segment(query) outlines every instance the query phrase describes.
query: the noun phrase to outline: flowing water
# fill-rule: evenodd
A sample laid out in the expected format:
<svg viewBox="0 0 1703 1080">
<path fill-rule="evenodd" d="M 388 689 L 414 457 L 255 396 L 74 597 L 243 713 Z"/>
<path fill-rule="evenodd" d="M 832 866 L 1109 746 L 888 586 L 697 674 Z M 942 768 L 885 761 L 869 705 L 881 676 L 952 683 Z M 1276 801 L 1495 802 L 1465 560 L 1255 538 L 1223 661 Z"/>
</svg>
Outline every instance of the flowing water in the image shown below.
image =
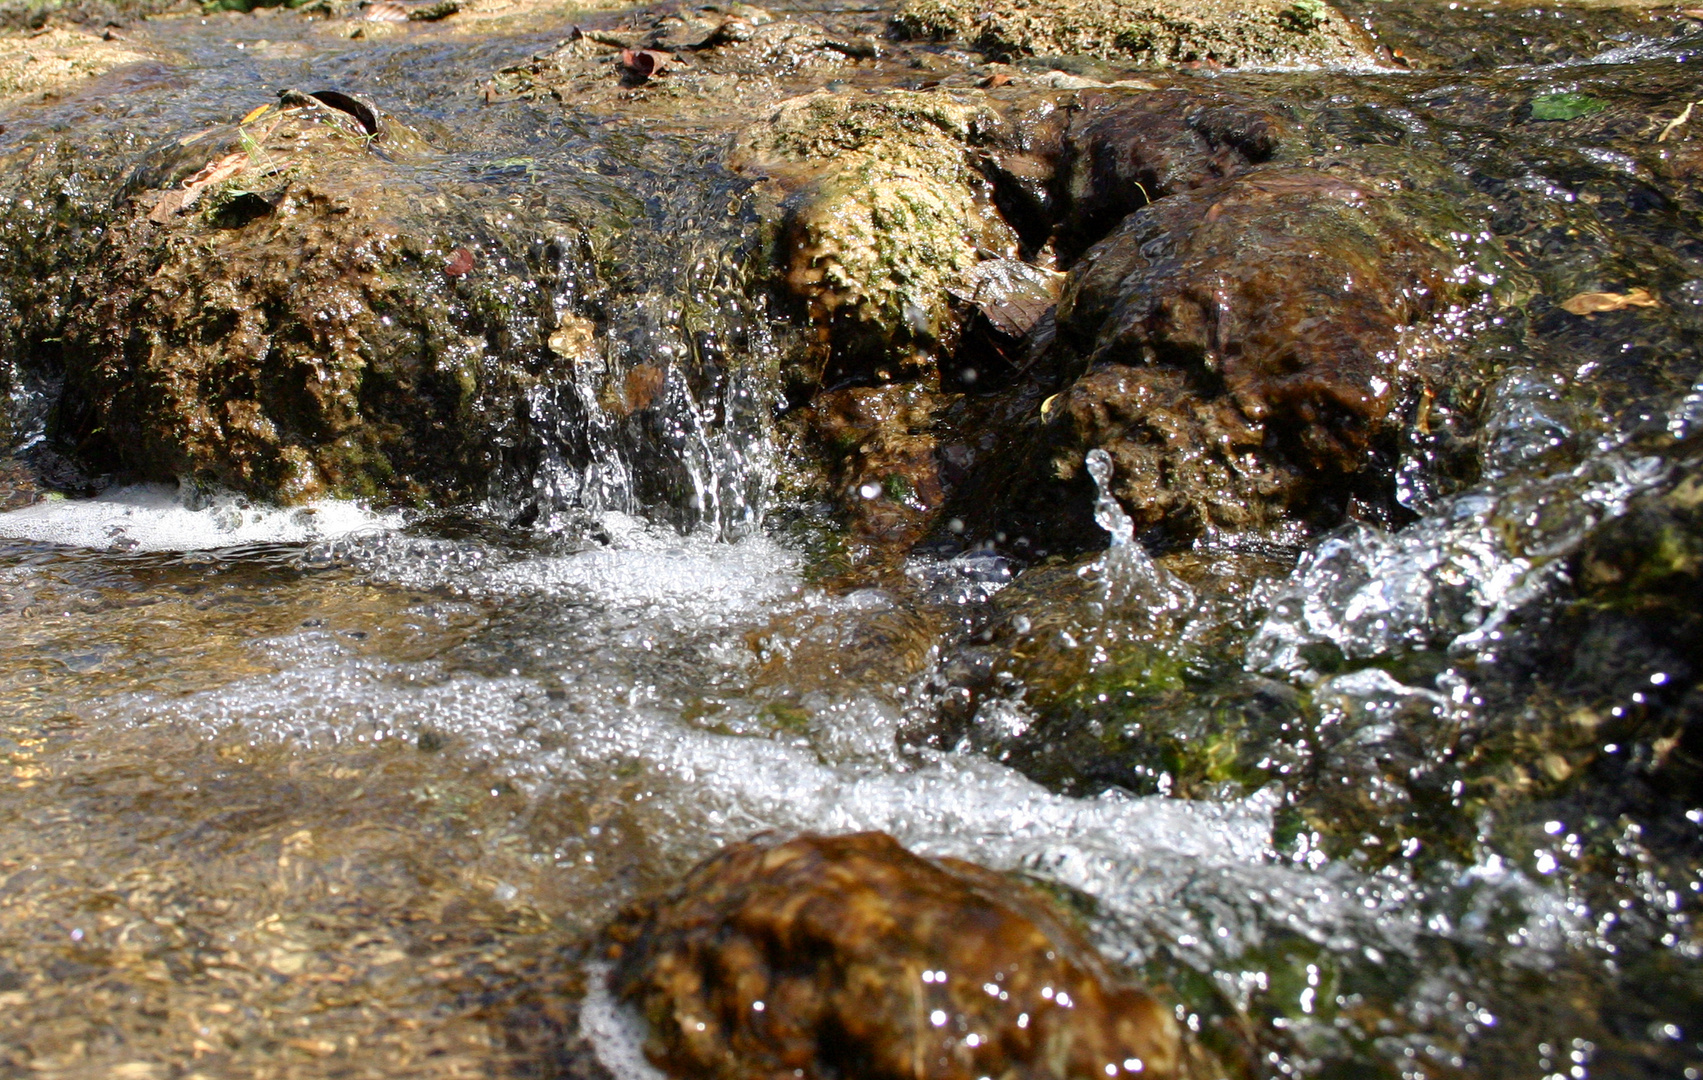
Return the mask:
<svg viewBox="0 0 1703 1080">
<path fill-rule="evenodd" d="M 1032 567 L 998 546 L 912 557 L 897 569 L 849 573 L 817 508 L 788 501 L 775 360 L 795 332 L 748 282 L 757 226 L 748 183 L 717 164 L 737 114 L 525 98 L 491 104 L 486 81 L 558 46 L 568 19 L 556 16 L 347 39 L 293 13 L 156 20 L 129 30 L 163 57 L 7 117 L 0 148 L 14 154 L 71 137 L 94 149 L 73 182 L 110 183 L 163 138 L 231 120 L 283 87 L 357 87 L 436 146 L 410 179 L 515 251 L 516 287 L 569 309 L 598 289 L 618 371 L 658 356 L 698 358 L 655 422 L 629 423 L 602 409 L 583 371 L 531 390 L 488 498 L 474 506 L 380 511 L 334 502 L 278 510 L 212 491 L 127 485 L 0 514 L 0 1075 L 52 1077 L 642 1075 L 601 989 L 588 997 L 584 946 L 621 903 L 756 832 L 887 830 L 910 848 L 1032 876 L 1080 914 L 1102 950 L 1170 995 L 1186 1028 L 1260 1076 L 1696 1077 L 1703 1068 L 1703 809 L 1683 801 L 1646 813 L 1595 790 L 1501 801 L 1463 796 L 1462 738 L 1490 740 L 1527 707 L 1501 669 L 1565 586 L 1566 559 L 1641 493 L 1665 489 L 1698 424 L 1703 232 L 1694 209 L 1660 201 L 1643 163 L 1550 133 L 1513 133 L 1508 104 L 1537 90 L 1586 89 L 1621 107 L 1698 95 L 1690 23 L 1577 12 L 1525 56 L 1540 9 L 1474 9 L 1511 25 L 1470 49 L 1467 15 L 1429 25 L 1439 8 L 1367 7 L 1402 21 L 1404 48 L 1460 57 L 1450 72 L 1199 74 L 1301 102 L 1343 139 L 1425 144 L 1502 201 L 1508 232 L 1552 231 L 1555 278 L 1600 261 L 1663 290 L 1667 309 L 1510 330 L 1500 318 L 1450 329 L 1495 375 L 1470 411 L 1472 469 L 1424 444 L 1401 467 L 1408 521 L 1150 556 L 1106 487 L 1111 461 L 1091 458 L 1108 551 Z M 1209 759 L 1229 709 L 1257 752 L 1203 772 L 1181 751 L 1107 780 L 1077 751 L 1148 710 L 1190 720 Z M 1061 722 L 1036 706 L 1049 671 L 1007 662 L 972 699 L 958 673 L 975 650 L 1043 639 L 1100 692 Z M 550 222 L 620 218 L 619 251 L 543 275 Z M 1107 666 L 1134 642 L 1167 674 L 1162 693 Z M 860 74 L 869 85 L 907 85 L 916 71 L 896 61 Z M 871 20 L 875 9 L 808 8 L 805 20 Z M 812 88 L 809 69 L 776 73 L 776 95 Z M 53 382 L 46 362 L 20 400 L 46 402 Z M 1334 840 L 1317 829 L 1319 808 L 1350 823 Z M 1397 791 L 1391 760 L 1425 782 Z"/>
</svg>

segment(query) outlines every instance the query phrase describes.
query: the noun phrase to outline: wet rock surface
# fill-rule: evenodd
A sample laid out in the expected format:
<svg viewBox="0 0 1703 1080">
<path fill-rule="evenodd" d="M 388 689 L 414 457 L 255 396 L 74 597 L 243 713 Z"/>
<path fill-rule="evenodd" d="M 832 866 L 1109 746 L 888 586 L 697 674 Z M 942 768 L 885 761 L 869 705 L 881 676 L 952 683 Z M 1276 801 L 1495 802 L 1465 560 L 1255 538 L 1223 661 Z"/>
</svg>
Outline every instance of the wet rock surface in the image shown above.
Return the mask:
<svg viewBox="0 0 1703 1080">
<path fill-rule="evenodd" d="M 124 65 L 140 63 L 147 59 L 147 54 L 129 47 L 109 32 L 104 36 L 94 32 L 55 25 L 32 32 L 0 32 L 0 105 L 55 96 L 76 87 L 80 83 Z"/>
<path fill-rule="evenodd" d="M 57 433 L 86 458 L 151 479 L 185 478 L 294 502 L 328 493 L 416 500 L 432 495 L 464 498 L 480 489 L 491 431 L 474 416 L 475 401 L 492 380 L 525 378 L 524 369 L 485 367 L 483 337 L 501 332 L 495 312 L 481 306 L 471 252 L 407 227 L 416 198 L 384 158 L 420 149 L 399 125 L 384 131 L 369 105 L 329 94 L 342 108 L 295 91 L 233 130 L 185 137 L 137 166 L 126 185 L 125 208 L 92 255 L 107 268 L 57 327 L 67 362 L 67 406 L 60 411 Z"/>
<path fill-rule="evenodd" d="M 1229 67 L 1293 65 L 1299 63 L 1367 63 L 1373 51 L 1363 32 L 1325 3 L 1262 3 L 1229 5 L 1138 2 L 1127 0 L 1069 0 L 1059 3 L 1020 3 L 997 10 L 959 0 L 906 0 L 894 20 L 902 33 L 927 38 L 957 40 L 980 50 L 1008 56 L 1053 56 L 1076 55 L 1124 58 L 1146 66 L 1193 64 Z"/>
<path fill-rule="evenodd" d="M 777 1075 L 972 1077 L 991 1074 L 1033 1077 L 1178 1076 L 1181 1054 L 1176 1026 L 1165 1007 L 1143 991 L 1117 986 L 1089 947 L 1060 922 L 1041 895 L 1010 879 L 955 860 L 926 860 L 910 854 L 884 833 L 737 844 L 697 869 L 672 894 L 626 911 L 609 932 L 620 948 L 610 987 L 646 1015 L 654 1035 L 650 1056 L 680 1074 L 737 1077 Z"/>
</svg>

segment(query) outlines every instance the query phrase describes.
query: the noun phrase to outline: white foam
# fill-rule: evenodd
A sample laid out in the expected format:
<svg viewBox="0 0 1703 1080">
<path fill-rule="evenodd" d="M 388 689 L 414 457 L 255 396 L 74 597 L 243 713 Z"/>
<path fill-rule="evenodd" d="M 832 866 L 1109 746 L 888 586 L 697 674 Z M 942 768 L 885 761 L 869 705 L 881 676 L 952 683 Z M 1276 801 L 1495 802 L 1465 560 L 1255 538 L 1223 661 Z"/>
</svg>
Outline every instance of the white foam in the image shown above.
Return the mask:
<svg viewBox="0 0 1703 1080">
<path fill-rule="evenodd" d="M 293 509 L 256 505 L 231 494 L 193 500 L 183 490 L 164 485 L 137 485 L 111 489 L 88 500 L 52 499 L 21 509 L 0 513 L 0 537 L 100 550 L 156 552 L 205 550 L 265 543 L 303 543 L 401 527 L 400 515 L 378 513 L 352 502 L 321 500 Z"/>
<path fill-rule="evenodd" d="M 720 734 L 684 724 L 660 703 L 620 690 L 623 678 L 587 679 L 551 690 L 524 675 L 493 678 L 449 672 L 431 662 L 399 664 L 366 657 L 322 630 L 267 644 L 266 650 L 283 670 L 184 697 L 136 695 L 95 706 L 111 718 L 239 730 L 265 740 L 320 742 L 414 737 L 423 720 L 540 798 L 552 792 L 643 789 L 647 835 L 665 857 L 686 862 L 763 830 L 836 834 L 881 829 L 920 854 L 963 858 L 996 869 L 1032 873 L 1097 898 L 1107 952 L 1138 962 L 1158 947 L 1180 948 L 1206 969 L 1279 933 L 1298 933 L 1322 944 L 1350 937 L 1394 948 L 1389 927 L 1371 928 L 1376 912 L 1356 891 L 1362 884 L 1274 861 L 1270 840 L 1276 792 L 1228 802 L 1128 797 L 1072 798 L 1053 794 L 1007 767 L 973 754 L 945 754 L 908 763 L 824 759 L 820 747 L 791 740 Z"/>
<path fill-rule="evenodd" d="M 498 594 L 543 594 L 592 600 L 615 607 L 638 608 L 659 604 L 714 609 L 725 612 L 750 610 L 799 593 L 797 557 L 760 536 L 729 544 L 698 538 L 683 539 L 670 545 L 601 549 L 560 557 L 528 560 L 500 567 L 482 578 L 484 588 Z"/>
<path fill-rule="evenodd" d="M 580 1034 L 591 1046 L 600 1063 L 618 1080 L 668 1080 L 667 1076 L 650 1063 L 643 1053 L 644 1025 L 642 1019 L 615 1000 L 606 986 L 611 965 L 601 962 L 589 962 L 584 967 L 587 978 L 587 989 L 580 1009 Z"/>
</svg>

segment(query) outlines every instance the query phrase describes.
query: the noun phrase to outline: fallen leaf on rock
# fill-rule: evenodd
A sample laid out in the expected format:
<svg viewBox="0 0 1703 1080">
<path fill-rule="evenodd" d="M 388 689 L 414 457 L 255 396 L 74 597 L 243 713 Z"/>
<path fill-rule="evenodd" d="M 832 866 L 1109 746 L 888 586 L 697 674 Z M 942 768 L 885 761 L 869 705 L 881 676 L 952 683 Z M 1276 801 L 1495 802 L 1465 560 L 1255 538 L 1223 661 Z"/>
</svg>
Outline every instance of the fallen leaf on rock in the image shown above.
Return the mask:
<svg viewBox="0 0 1703 1080">
<path fill-rule="evenodd" d="M 1598 313 L 1618 311 L 1633 307 L 1645 308 L 1658 306 L 1659 299 L 1641 286 L 1626 293 L 1600 292 L 1582 292 L 1571 297 L 1562 303 L 1561 307 L 1572 314 L 1584 316 Z"/>
<path fill-rule="evenodd" d="M 469 273 L 475 266 L 475 255 L 467 248 L 458 246 L 444 263 L 444 273 L 451 277 L 458 277 Z"/>
<path fill-rule="evenodd" d="M 158 224 L 166 224 L 183 208 L 184 194 L 181 190 L 171 190 L 161 194 L 158 200 L 148 213 L 148 219 Z"/>
<path fill-rule="evenodd" d="M 973 303 L 1000 333 L 1013 338 L 1021 338 L 1058 302 L 1066 275 L 1011 259 L 994 259 L 979 264 L 967 276 L 971 288 L 967 293 L 953 290 L 954 295 Z"/>
<path fill-rule="evenodd" d="M 635 80 L 641 82 L 666 71 L 674 62 L 675 58 L 670 54 L 657 50 L 624 48 L 620 54 L 619 63 L 622 69 Z"/>
<path fill-rule="evenodd" d="M 981 83 L 983 88 L 995 88 L 1003 86 L 1011 82 L 1011 75 L 1006 72 L 999 72 L 990 76 Z"/>
<path fill-rule="evenodd" d="M 211 162 L 183 182 L 183 194 L 178 209 L 189 210 L 207 188 L 231 178 L 244 169 L 250 163 L 247 152 L 236 152 Z"/>
</svg>

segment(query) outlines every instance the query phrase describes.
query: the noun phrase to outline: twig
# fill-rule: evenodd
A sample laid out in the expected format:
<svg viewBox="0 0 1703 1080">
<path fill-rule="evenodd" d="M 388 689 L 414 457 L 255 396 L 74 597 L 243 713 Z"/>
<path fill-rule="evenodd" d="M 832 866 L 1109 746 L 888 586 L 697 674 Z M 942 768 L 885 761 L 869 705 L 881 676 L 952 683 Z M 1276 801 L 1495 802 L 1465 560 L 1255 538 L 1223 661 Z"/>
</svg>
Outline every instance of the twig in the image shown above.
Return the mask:
<svg viewBox="0 0 1703 1080">
<path fill-rule="evenodd" d="M 1679 127 L 1683 125 L 1688 121 L 1697 102 L 1687 104 L 1682 112 L 1665 126 L 1657 138 L 1656 142 L 1664 142 Z"/>
</svg>

